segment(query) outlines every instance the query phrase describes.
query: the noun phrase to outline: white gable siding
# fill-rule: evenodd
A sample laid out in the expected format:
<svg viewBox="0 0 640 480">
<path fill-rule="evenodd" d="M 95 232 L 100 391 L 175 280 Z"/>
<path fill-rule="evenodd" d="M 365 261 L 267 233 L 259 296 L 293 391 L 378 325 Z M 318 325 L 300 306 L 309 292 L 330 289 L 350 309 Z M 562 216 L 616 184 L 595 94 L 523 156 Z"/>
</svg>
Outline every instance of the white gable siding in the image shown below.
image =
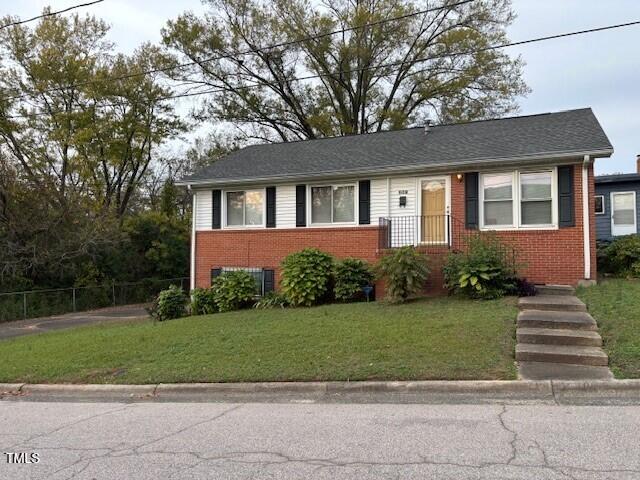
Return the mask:
<svg viewBox="0 0 640 480">
<path fill-rule="evenodd" d="M 194 191 L 195 201 L 195 214 L 196 230 L 210 230 L 212 227 L 212 194 L 210 190 Z"/>
<path fill-rule="evenodd" d="M 295 185 L 278 185 L 276 188 L 276 228 L 296 228 L 296 189 Z"/>
<path fill-rule="evenodd" d="M 386 178 L 376 179 L 371 180 L 370 205 L 370 211 L 371 225 L 379 225 L 379 217 L 389 217 L 389 207 L 387 187 L 388 189 L 388 183 Z"/>
</svg>

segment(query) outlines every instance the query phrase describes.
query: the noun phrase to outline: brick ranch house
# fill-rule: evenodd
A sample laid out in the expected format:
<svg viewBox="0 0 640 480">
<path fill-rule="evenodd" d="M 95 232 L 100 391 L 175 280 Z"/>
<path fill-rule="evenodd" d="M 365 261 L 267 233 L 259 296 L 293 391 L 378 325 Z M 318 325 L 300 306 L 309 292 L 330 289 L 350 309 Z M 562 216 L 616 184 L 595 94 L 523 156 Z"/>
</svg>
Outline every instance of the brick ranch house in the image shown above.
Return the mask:
<svg viewBox="0 0 640 480">
<path fill-rule="evenodd" d="M 522 276 L 537 284 L 576 284 L 596 278 L 593 161 L 611 156 L 613 148 L 590 108 L 553 113 L 285 143 L 248 146 L 179 181 L 193 192 L 193 222 L 191 264 L 191 287 L 208 287 L 213 277 L 226 269 L 246 269 L 254 273 L 265 293 L 278 287 L 280 261 L 289 253 L 314 246 L 337 257 L 357 257 L 374 263 L 389 249 L 409 244 L 424 248 L 432 259 L 431 289 L 442 289 L 441 266 L 448 252 L 459 248 L 470 236 L 492 231 L 517 252 Z"/>
</svg>

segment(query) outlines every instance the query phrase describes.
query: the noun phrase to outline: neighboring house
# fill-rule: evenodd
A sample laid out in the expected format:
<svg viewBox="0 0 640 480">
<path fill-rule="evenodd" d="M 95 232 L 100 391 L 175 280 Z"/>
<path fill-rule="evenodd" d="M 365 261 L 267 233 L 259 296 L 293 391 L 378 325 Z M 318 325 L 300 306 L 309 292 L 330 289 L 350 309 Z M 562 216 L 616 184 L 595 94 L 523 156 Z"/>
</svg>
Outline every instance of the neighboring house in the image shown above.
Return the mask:
<svg viewBox="0 0 640 480">
<path fill-rule="evenodd" d="M 595 179 L 595 194 L 596 233 L 598 240 L 610 241 L 619 236 L 639 233 L 638 225 L 640 224 L 640 154 L 637 158 L 637 174 L 622 174 L 598 176 Z"/>
<path fill-rule="evenodd" d="M 246 268 L 256 274 L 265 292 L 277 287 L 280 263 L 287 254 L 313 246 L 339 257 L 358 257 L 374 263 L 389 249 L 405 245 L 423 246 L 432 258 L 433 288 L 442 288 L 441 266 L 447 253 L 456 249 L 477 232 L 492 231 L 518 251 L 522 274 L 535 283 L 572 284 L 596 278 L 593 163 L 596 158 L 610 157 L 614 150 L 590 108 L 562 112 L 295 142 L 250 146 L 233 153 L 179 182 L 193 190 L 192 287 L 209 287 L 212 277 L 225 269 Z"/>
</svg>

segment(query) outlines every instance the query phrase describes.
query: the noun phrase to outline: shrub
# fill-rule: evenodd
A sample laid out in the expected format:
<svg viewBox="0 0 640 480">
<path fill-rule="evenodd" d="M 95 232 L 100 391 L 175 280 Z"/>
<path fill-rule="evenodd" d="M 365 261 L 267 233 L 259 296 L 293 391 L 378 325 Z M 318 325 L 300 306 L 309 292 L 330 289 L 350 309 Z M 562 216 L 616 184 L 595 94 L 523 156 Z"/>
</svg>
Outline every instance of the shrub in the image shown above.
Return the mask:
<svg viewBox="0 0 640 480">
<path fill-rule="evenodd" d="M 252 302 L 256 292 L 256 282 L 254 276 L 243 270 L 225 272 L 216 278 L 212 287 L 214 300 L 217 308 L 220 312 L 225 312 L 239 309 L 247 306 Z"/>
<path fill-rule="evenodd" d="M 455 293 L 463 294 L 471 298 L 477 298 L 488 299 L 501 297 L 507 293 L 517 293 L 518 288 L 515 266 L 515 261 L 509 253 L 509 249 L 494 236 L 486 235 L 475 237 L 469 240 L 467 252 L 458 252 L 450 254 L 443 269 L 445 281 L 445 286 Z"/>
<path fill-rule="evenodd" d="M 385 286 L 387 294 L 387 300 L 393 303 L 401 303 L 406 301 L 409 297 L 418 293 L 423 290 L 429 275 L 428 259 L 426 255 L 419 253 L 413 246 L 406 246 L 395 250 L 391 253 L 382 257 L 379 262 L 376 268 L 378 275 L 385 279 Z"/>
<path fill-rule="evenodd" d="M 254 308 L 259 309 L 282 308 L 288 307 L 289 303 L 286 298 L 282 295 L 276 292 L 269 292 L 260 299 L 254 306 Z"/>
<path fill-rule="evenodd" d="M 640 235 L 630 235 L 617 238 L 608 244 L 603 244 L 599 245 L 598 252 L 599 267 L 601 267 L 603 272 L 610 273 L 617 276 L 631 276 L 640 277 L 640 246 Z"/>
<path fill-rule="evenodd" d="M 373 282 L 374 276 L 367 263 L 359 259 L 348 258 L 336 263 L 334 267 L 334 292 L 336 300 L 347 301 L 363 297 L 362 287 L 369 285 Z"/>
<path fill-rule="evenodd" d="M 506 292 L 509 294 L 513 294 L 519 297 L 536 296 L 536 289 L 534 284 L 530 282 L 525 278 L 519 278 L 515 277 L 517 278 L 512 279 L 514 287 L 513 290 Z"/>
<path fill-rule="evenodd" d="M 213 288 L 195 288 L 191 294 L 191 305 L 190 309 L 192 315 L 203 315 L 216 313 L 218 310 L 215 300 L 215 292 Z"/>
<path fill-rule="evenodd" d="M 327 298 L 330 291 L 330 280 L 333 261 L 330 255 L 313 248 L 309 248 L 289 255 L 282 261 L 282 275 L 281 286 L 282 292 L 292 306 L 310 306 L 318 303 Z"/>
<path fill-rule="evenodd" d="M 154 319 L 161 321 L 179 318 L 185 316 L 186 312 L 187 297 L 182 289 L 175 285 L 171 285 L 169 288 L 160 292 L 149 312 Z"/>
</svg>

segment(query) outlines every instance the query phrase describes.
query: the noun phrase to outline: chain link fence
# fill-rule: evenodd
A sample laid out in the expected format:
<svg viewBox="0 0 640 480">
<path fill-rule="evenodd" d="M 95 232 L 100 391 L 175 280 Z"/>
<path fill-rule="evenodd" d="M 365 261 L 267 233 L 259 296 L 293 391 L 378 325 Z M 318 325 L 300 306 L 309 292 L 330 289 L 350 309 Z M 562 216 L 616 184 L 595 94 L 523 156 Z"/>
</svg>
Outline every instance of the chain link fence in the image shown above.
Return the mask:
<svg viewBox="0 0 640 480">
<path fill-rule="evenodd" d="M 146 279 L 138 282 L 110 284 L 96 286 L 26 291 L 22 292 L 0 293 L 0 322 L 4 322 L 23 319 L 43 317 L 73 312 L 90 310 L 112 306 L 151 302 L 161 290 L 167 289 L 170 285 L 179 285 L 185 292 L 189 292 L 189 277 L 168 279 Z"/>
</svg>

